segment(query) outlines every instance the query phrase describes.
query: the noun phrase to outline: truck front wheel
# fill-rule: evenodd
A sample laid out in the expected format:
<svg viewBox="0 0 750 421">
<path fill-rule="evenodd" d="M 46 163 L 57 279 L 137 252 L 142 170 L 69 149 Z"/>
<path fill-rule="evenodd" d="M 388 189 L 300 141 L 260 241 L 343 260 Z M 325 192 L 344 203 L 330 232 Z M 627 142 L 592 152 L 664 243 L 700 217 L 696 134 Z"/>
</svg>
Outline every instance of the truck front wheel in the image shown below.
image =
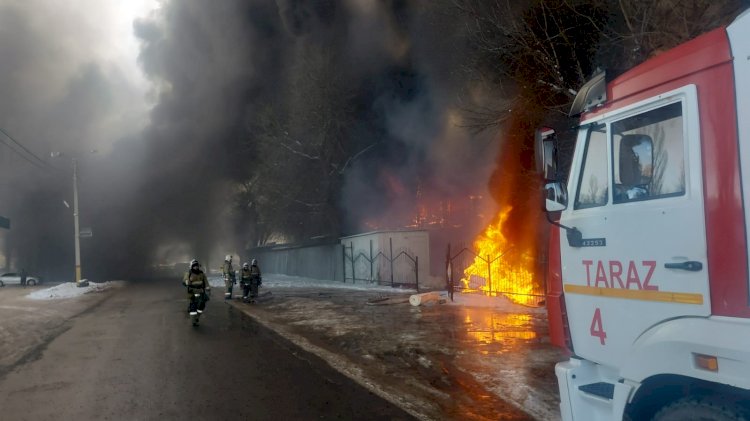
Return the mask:
<svg viewBox="0 0 750 421">
<path fill-rule="evenodd" d="M 657 412 L 652 421 L 750 421 L 746 412 L 736 405 L 716 403 L 709 400 L 700 400 L 696 398 L 685 398 L 667 405 Z"/>
</svg>

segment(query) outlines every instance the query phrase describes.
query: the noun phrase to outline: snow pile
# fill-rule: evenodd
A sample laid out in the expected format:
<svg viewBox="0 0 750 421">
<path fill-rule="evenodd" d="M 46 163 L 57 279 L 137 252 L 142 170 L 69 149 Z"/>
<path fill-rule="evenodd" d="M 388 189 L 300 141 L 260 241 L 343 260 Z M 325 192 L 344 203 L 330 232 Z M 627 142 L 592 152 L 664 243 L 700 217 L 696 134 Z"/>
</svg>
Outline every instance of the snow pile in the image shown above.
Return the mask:
<svg viewBox="0 0 750 421">
<path fill-rule="evenodd" d="M 75 282 L 70 282 L 64 283 L 45 289 L 35 291 L 27 295 L 27 298 L 38 300 L 47 300 L 71 298 L 84 295 L 88 293 L 99 292 L 112 288 L 120 287 L 124 285 L 125 281 L 106 281 L 108 282 L 99 283 L 89 282 L 88 286 L 84 287 L 77 287 Z"/>
</svg>

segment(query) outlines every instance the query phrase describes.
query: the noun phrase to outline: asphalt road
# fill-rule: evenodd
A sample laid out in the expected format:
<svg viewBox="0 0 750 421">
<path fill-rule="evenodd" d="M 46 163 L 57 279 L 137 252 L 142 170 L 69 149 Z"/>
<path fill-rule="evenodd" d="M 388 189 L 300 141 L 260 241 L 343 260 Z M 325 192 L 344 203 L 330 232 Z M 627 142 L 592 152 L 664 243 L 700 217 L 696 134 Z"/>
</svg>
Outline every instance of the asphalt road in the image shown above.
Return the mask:
<svg viewBox="0 0 750 421">
<path fill-rule="evenodd" d="M 348 420 L 399 420 L 412 419 L 408 414 L 341 375 L 319 359 L 264 328 L 216 298 L 209 302 L 200 327 L 192 327 L 187 317 L 184 290 L 174 281 L 168 282 L 136 283 L 116 291 L 99 305 L 69 320 L 59 333 L 0 378 L 0 420 L 85 419 L 162 419 L 231 420 L 236 419 L 279 420 L 343 419 Z"/>
</svg>

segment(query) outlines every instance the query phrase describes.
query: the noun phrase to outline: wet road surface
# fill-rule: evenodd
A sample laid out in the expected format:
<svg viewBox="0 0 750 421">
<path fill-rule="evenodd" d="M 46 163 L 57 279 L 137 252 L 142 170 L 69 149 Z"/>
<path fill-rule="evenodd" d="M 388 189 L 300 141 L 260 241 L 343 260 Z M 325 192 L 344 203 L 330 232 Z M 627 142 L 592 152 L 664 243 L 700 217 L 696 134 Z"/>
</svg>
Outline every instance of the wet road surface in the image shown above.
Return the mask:
<svg viewBox="0 0 750 421">
<path fill-rule="evenodd" d="M 408 299 L 408 294 L 316 286 L 288 286 L 291 278 L 269 275 L 262 289 L 272 291 L 272 299 L 251 306 L 235 300 L 235 307 L 294 342 L 327 360 L 364 384 L 375 385 L 378 393 L 420 417 L 443 420 L 559 420 L 559 401 L 553 365 L 566 356 L 549 343 L 544 309 L 526 309 L 517 307 L 485 308 L 460 305 L 438 305 L 414 307 L 407 302 L 392 305 L 370 306 L 365 303 L 381 294 Z"/>
<path fill-rule="evenodd" d="M 200 327 L 191 327 L 185 311 L 184 290 L 172 282 L 136 283 L 115 292 L 99 305 L 67 322 L 59 335 L 50 340 L 0 378 L 0 419 L 17 420 L 70 419 L 203 419 L 306 420 L 316 419 L 401 420 L 412 419 L 408 414 L 366 390 L 334 370 L 315 356 L 305 352 L 244 316 L 238 311 L 215 298 L 210 301 Z"/>
</svg>

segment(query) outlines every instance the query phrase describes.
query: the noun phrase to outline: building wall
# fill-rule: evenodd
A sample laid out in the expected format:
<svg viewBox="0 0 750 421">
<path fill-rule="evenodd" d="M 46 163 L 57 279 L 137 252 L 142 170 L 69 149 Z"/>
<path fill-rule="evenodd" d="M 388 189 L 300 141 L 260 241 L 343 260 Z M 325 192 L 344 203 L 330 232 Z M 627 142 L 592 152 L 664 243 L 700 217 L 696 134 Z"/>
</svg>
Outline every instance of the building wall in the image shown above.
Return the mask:
<svg viewBox="0 0 750 421">
<path fill-rule="evenodd" d="M 262 273 L 272 273 L 326 280 L 343 281 L 343 252 L 341 244 L 318 244 L 316 245 L 291 245 L 264 247 L 248 250 L 249 259 L 254 258 L 258 260 Z"/>
</svg>

